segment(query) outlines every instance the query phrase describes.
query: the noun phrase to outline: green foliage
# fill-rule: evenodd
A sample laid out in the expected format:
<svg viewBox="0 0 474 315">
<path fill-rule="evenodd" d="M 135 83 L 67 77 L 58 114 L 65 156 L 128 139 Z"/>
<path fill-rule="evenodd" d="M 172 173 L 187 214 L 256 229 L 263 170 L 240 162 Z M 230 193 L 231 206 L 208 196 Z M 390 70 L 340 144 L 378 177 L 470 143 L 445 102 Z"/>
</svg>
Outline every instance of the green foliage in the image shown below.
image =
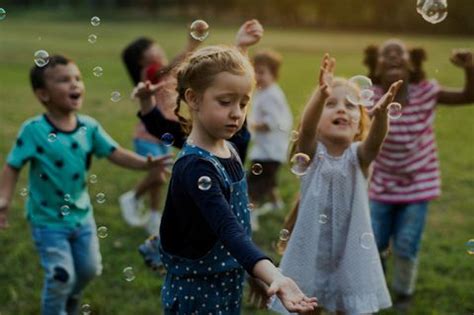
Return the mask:
<svg viewBox="0 0 474 315">
<path fill-rule="evenodd" d="M 89 22 L 91 15 L 81 20 L 58 22 L 52 12 L 47 20 L 25 14 L 20 17 L 12 12 L 6 19 L 0 22 L 0 163 L 4 163 L 9 149 L 21 122 L 44 110 L 32 94 L 27 75 L 32 64 L 34 51 L 44 49 L 51 53 L 63 53 L 75 59 L 83 73 L 87 94 L 82 112 L 98 119 L 112 136 L 124 146 L 130 148 L 137 107 L 128 97 L 132 88 L 120 59 L 121 49 L 130 41 L 140 35 L 155 37 L 171 57 L 184 45 L 186 36 L 184 24 L 103 19 L 100 27 L 92 27 Z M 450 108 L 440 107 L 437 116 L 436 127 L 443 178 L 443 196 L 431 204 L 421 255 L 421 264 L 416 303 L 412 314 L 471 314 L 474 310 L 473 256 L 466 255 L 465 242 L 473 237 L 474 167 L 473 141 L 474 107 Z M 97 224 L 107 226 L 109 236 L 100 242 L 105 272 L 87 288 L 83 302 L 92 305 L 93 314 L 160 314 L 160 288 L 163 278 L 147 270 L 137 252 L 137 247 L 146 237 L 144 230 L 127 227 L 121 218 L 117 200 L 118 196 L 135 185 L 142 175 L 113 166 L 104 160 L 94 162 L 91 174 L 97 174 L 99 182 L 89 187 L 92 196 L 102 191 L 107 195 L 107 203 L 94 205 Z M 337 58 L 337 74 L 343 76 L 366 73 L 362 63 L 364 46 L 373 43 L 379 43 L 393 35 L 384 34 L 300 31 L 280 28 L 266 28 L 265 37 L 259 47 L 273 48 L 281 52 L 284 58 L 280 84 L 286 93 L 296 121 L 300 116 L 304 103 L 314 87 L 320 60 L 324 52 L 328 51 Z M 11 228 L 0 233 L 0 314 L 5 315 L 39 314 L 39 302 L 43 275 L 26 220 L 23 216 L 23 200 L 18 192 L 26 183 L 27 170 L 23 170 L 10 214 Z M 445 86 L 460 86 L 463 82 L 462 72 L 447 61 L 451 50 L 456 47 L 474 48 L 471 38 L 455 38 L 428 36 L 399 36 L 410 45 L 419 45 L 427 50 L 429 59 L 425 67 L 429 75 L 437 78 Z M 278 262 L 271 244 L 276 241 L 286 212 L 291 206 L 298 187 L 298 180 L 285 167 L 280 174 L 281 190 L 287 205 L 285 212 L 273 213 L 261 219 L 261 230 L 253 236 L 256 242 Z M 237 24 L 231 28 L 216 26 L 210 19 L 211 29 L 210 43 L 232 43 Z M 131 282 L 124 281 L 122 269 L 132 265 L 137 278 Z M 98 79 L 92 75 L 92 68 L 97 65 L 104 67 L 104 75 Z M 117 103 L 110 102 L 110 93 L 116 90 L 122 93 L 122 100 Z M 266 311 L 257 311 L 246 304 L 244 314 L 270 314 Z M 98 42 L 93 45 L 86 42 L 90 33 L 98 34 Z M 392 310 L 381 314 L 395 314 Z"/>
</svg>

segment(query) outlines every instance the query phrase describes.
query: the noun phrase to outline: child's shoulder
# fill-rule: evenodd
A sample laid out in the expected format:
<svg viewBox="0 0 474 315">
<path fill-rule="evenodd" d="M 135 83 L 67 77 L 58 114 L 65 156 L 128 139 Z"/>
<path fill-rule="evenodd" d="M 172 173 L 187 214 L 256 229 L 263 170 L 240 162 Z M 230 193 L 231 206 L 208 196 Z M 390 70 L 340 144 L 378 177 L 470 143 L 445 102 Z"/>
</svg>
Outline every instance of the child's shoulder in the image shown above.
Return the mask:
<svg viewBox="0 0 474 315">
<path fill-rule="evenodd" d="M 26 130 L 33 129 L 44 121 L 42 113 L 41 115 L 37 115 L 33 117 L 31 117 L 25 120 L 21 125 L 20 129 L 22 130 Z"/>
<path fill-rule="evenodd" d="M 96 126 L 101 124 L 94 118 L 90 116 L 82 114 L 77 114 L 77 118 L 80 123 L 87 126 Z"/>
</svg>

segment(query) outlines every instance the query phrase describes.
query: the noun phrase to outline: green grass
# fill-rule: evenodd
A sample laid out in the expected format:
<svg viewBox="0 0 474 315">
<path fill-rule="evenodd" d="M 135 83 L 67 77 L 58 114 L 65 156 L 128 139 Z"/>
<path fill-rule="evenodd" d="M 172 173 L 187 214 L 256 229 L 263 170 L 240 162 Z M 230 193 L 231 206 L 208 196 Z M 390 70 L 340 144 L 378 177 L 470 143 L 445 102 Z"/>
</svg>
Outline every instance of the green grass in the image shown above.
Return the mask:
<svg viewBox="0 0 474 315">
<path fill-rule="evenodd" d="M 3 163 L 20 125 L 24 120 L 43 111 L 31 92 L 28 80 L 28 71 L 32 64 L 34 51 L 44 49 L 51 53 L 62 53 L 74 58 L 82 71 L 87 89 L 87 95 L 82 112 L 97 118 L 114 138 L 124 146 L 130 148 L 137 107 L 129 98 L 131 85 L 120 59 L 120 52 L 127 43 L 138 36 L 145 35 L 156 38 L 171 57 L 185 44 L 186 32 L 184 25 L 180 24 L 121 19 L 108 20 L 103 17 L 100 27 L 92 27 L 88 19 L 67 21 L 59 12 L 49 12 L 47 19 L 37 14 L 31 15 L 10 13 L 0 25 L 0 163 Z M 443 196 L 431 204 L 422 248 L 417 298 L 412 314 L 472 314 L 474 310 L 474 257 L 466 254 L 465 242 L 474 237 L 474 218 L 472 214 L 474 203 L 474 150 L 474 107 L 454 108 L 439 107 L 436 128 L 443 178 Z M 113 166 L 106 161 L 95 161 L 91 173 L 98 175 L 99 183 L 90 186 L 91 196 L 103 191 L 107 197 L 106 204 L 94 204 L 97 224 L 108 226 L 109 236 L 100 242 L 105 272 L 86 289 L 83 303 L 91 304 L 94 314 L 160 314 L 160 289 L 163 279 L 146 269 L 136 250 L 146 236 L 143 230 L 128 227 L 121 219 L 117 201 L 119 195 L 133 187 L 142 175 Z M 274 28 L 267 30 L 259 47 L 273 48 L 283 53 L 284 59 L 280 83 L 287 96 L 296 120 L 300 116 L 304 103 L 315 84 L 315 80 L 322 54 L 329 50 L 337 59 L 337 75 L 349 76 L 364 73 L 362 51 L 369 43 L 379 43 L 389 37 L 397 35 L 410 44 L 424 47 L 428 52 L 427 72 L 446 86 L 460 86 L 463 82 L 462 71 L 449 64 L 448 58 L 452 48 L 461 47 L 474 48 L 472 38 L 423 36 L 406 36 L 394 34 L 326 32 Z M 0 233 L 0 315 L 39 314 L 39 302 L 42 283 L 42 273 L 23 210 L 23 201 L 18 192 L 26 183 L 26 173 L 24 169 L 17 187 L 10 215 L 11 228 Z M 270 214 L 263 219 L 261 231 L 253 235 L 256 242 L 278 262 L 271 245 L 276 241 L 285 213 Z M 285 168 L 280 174 L 281 191 L 289 208 L 298 189 L 298 180 Z M 208 43 L 232 43 L 237 25 L 213 28 Z M 133 266 L 137 278 L 131 282 L 124 281 L 121 270 L 127 266 Z M 98 79 L 92 75 L 92 68 L 97 65 L 104 67 L 104 75 Z M 110 92 L 119 90 L 123 97 L 119 103 L 110 102 Z M 270 312 L 256 310 L 245 304 L 244 314 L 266 314 Z M 92 33 L 99 35 L 96 45 L 88 44 L 87 37 Z M 395 314 L 389 310 L 382 314 Z"/>
</svg>

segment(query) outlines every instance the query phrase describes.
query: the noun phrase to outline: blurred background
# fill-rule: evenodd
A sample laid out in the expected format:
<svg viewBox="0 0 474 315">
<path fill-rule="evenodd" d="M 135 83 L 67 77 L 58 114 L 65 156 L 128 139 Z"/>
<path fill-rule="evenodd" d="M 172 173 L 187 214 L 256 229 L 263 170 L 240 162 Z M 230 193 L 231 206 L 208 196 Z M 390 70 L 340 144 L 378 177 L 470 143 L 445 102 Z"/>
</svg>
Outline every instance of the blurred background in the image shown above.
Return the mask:
<svg viewBox="0 0 474 315">
<path fill-rule="evenodd" d="M 439 24 L 427 23 L 415 10 L 415 0 L 259 0 L 200 1 L 102 0 L 39 1 L 13 0 L 0 2 L 5 13 L 0 21 L 0 162 L 2 166 L 22 122 L 28 118 L 43 113 L 43 108 L 34 97 L 28 79 L 28 72 L 33 63 L 35 51 L 42 49 L 49 52 L 65 54 L 75 60 L 83 74 L 87 93 L 81 112 L 98 119 L 112 137 L 125 147 L 132 148 L 132 134 L 136 121 L 137 104 L 129 98 L 132 85 L 120 58 L 121 51 L 130 42 L 141 35 L 151 37 L 172 57 L 184 47 L 192 20 L 203 19 L 210 24 L 210 36 L 203 44 L 233 44 L 236 31 L 245 20 L 258 17 L 265 29 L 264 39 L 249 53 L 261 48 L 272 48 L 284 55 L 279 83 L 286 95 L 293 112 L 295 126 L 305 103 L 316 83 L 316 75 L 322 55 L 329 51 L 337 60 L 336 74 L 345 77 L 368 73 L 363 64 L 364 48 L 396 36 L 406 42 L 409 47 L 421 47 L 426 50 L 428 59 L 424 66 L 427 75 L 445 86 L 461 87 L 464 83 L 464 73 L 448 61 L 453 48 L 474 48 L 474 0 L 449 0 L 448 17 Z M 415 304 L 410 314 L 453 315 L 474 315 L 474 254 L 474 249 L 467 247 L 467 241 L 474 238 L 474 106 L 451 108 L 439 106 L 435 126 L 442 171 L 443 196 L 431 204 L 420 256 L 420 268 Z M 145 267 L 136 249 L 147 236 L 145 230 L 128 227 L 121 218 L 117 198 L 134 185 L 143 174 L 120 169 L 103 160 L 95 160 L 89 175 L 97 175 L 97 183 L 88 185 L 92 199 L 103 192 L 107 202 L 93 202 L 97 225 L 108 227 L 108 236 L 100 240 L 104 266 L 104 273 L 86 289 L 83 303 L 90 305 L 93 314 L 133 315 L 161 314 L 160 293 L 163 277 Z M 0 315 L 22 315 L 39 314 L 40 296 L 43 275 L 24 214 L 24 198 L 20 192 L 27 184 L 27 169 L 23 169 L 10 213 L 10 229 L 0 232 Z M 277 263 L 280 258 L 274 249 L 285 215 L 292 206 L 299 187 L 299 182 L 286 165 L 279 175 L 279 184 L 286 206 L 282 211 L 273 212 L 260 219 L 261 229 L 253 235 L 255 240 Z M 243 314 L 271 314 L 265 310 L 257 310 L 246 302 Z M 133 267 L 136 279 L 129 281 L 124 280 L 123 269 Z M 93 67 L 103 67 L 103 75 L 98 77 L 93 74 Z M 91 25 L 92 16 L 100 17 L 100 26 Z M 112 101 L 110 95 L 119 91 L 120 97 Z M 88 41 L 89 35 L 96 35 L 96 42 Z M 388 282 L 391 282 L 391 268 L 389 264 Z M 396 314 L 392 309 L 380 314 Z"/>
</svg>

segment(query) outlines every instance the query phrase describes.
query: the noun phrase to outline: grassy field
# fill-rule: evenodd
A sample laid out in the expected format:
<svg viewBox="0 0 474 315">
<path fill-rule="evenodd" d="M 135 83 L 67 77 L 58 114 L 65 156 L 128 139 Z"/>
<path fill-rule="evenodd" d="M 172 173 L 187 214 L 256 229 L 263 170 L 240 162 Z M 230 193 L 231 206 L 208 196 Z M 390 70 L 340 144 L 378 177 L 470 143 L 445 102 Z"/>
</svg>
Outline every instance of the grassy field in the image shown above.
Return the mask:
<svg viewBox="0 0 474 315">
<path fill-rule="evenodd" d="M 120 59 L 120 52 L 127 43 L 138 36 L 146 35 L 157 39 L 170 57 L 185 44 L 186 32 L 185 24 L 103 18 L 100 27 L 90 26 L 89 17 L 69 21 L 60 15 L 60 11 L 49 13 L 47 17 L 39 15 L 16 14 L 12 9 L 6 19 L 0 22 L 0 162 L 3 164 L 20 124 L 29 117 L 41 113 L 43 109 L 32 95 L 28 80 L 28 71 L 33 63 L 33 55 L 36 50 L 44 49 L 51 53 L 63 53 L 75 59 L 83 74 L 87 90 L 87 94 L 82 113 L 95 117 L 116 140 L 124 146 L 130 148 L 137 107 L 129 98 L 132 87 Z M 465 315 L 474 313 L 474 257 L 466 253 L 466 242 L 474 236 L 474 171 L 474 107 L 448 108 L 440 106 L 436 121 L 436 129 L 443 176 L 443 196 L 431 204 L 428 221 L 421 252 L 421 263 L 416 301 L 412 314 L 448 314 Z M 132 187 L 142 175 L 116 167 L 105 161 L 94 161 L 91 173 L 97 175 L 98 183 L 89 187 L 92 197 L 101 192 L 106 193 L 107 203 L 94 205 L 97 224 L 107 226 L 109 236 L 101 241 L 104 269 L 103 275 L 94 281 L 86 290 L 83 302 L 91 305 L 93 314 L 133 315 L 161 314 L 160 293 L 162 278 L 145 268 L 136 248 L 147 236 L 143 230 L 128 227 L 121 219 L 117 201 L 119 195 Z M 392 36 L 398 36 L 412 46 L 423 46 L 428 52 L 429 59 L 426 65 L 427 74 L 447 86 L 462 86 L 463 72 L 451 65 L 448 59 L 451 49 L 458 47 L 474 48 L 473 38 L 424 36 L 406 36 L 399 34 L 380 34 L 328 32 L 268 28 L 259 47 L 276 49 L 284 55 L 284 62 L 280 83 L 291 105 L 296 121 L 315 82 L 319 61 L 323 53 L 328 51 L 337 58 L 337 75 L 348 76 L 366 73 L 362 64 L 363 50 L 369 43 L 379 43 Z M 23 170 L 10 214 L 11 229 L 0 232 L 0 315 L 39 314 L 39 305 L 42 282 L 42 273 L 23 210 L 23 199 L 18 192 L 25 186 L 27 171 Z M 272 248 L 285 215 L 284 211 L 263 217 L 261 230 L 253 236 L 256 242 L 278 262 L 278 257 Z M 298 180 L 285 167 L 280 176 L 281 191 L 289 208 L 298 189 Z M 206 44 L 232 43 L 238 25 L 215 27 L 209 19 L 213 31 Z M 131 282 L 125 281 L 121 270 L 128 266 L 133 267 L 137 279 Z M 267 314 L 271 312 L 256 310 L 245 304 L 244 314 Z M 98 65 L 104 68 L 104 75 L 99 78 L 93 76 L 92 69 Z M 115 90 L 122 94 L 121 102 L 111 102 L 110 95 Z M 87 37 L 93 33 L 99 37 L 96 44 L 88 44 Z M 389 310 L 381 314 L 395 314 Z"/>
</svg>

